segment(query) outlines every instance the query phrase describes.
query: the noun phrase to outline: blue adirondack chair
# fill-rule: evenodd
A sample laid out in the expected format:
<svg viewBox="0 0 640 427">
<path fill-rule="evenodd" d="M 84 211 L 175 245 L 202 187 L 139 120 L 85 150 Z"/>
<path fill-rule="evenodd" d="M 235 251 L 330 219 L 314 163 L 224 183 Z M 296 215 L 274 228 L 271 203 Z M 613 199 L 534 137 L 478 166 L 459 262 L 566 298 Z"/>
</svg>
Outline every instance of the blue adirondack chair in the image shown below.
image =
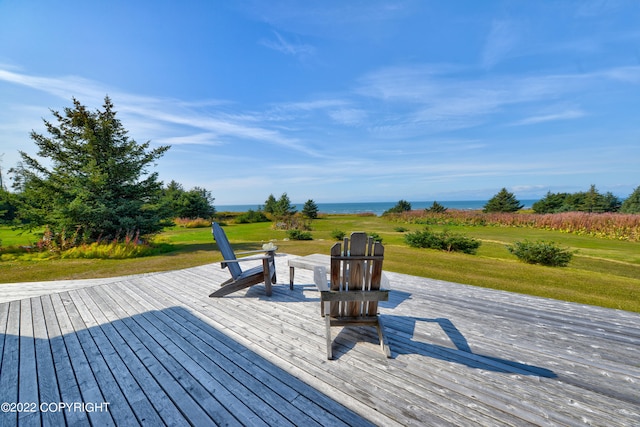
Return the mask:
<svg viewBox="0 0 640 427">
<path fill-rule="evenodd" d="M 275 254 L 275 247 L 263 250 L 239 252 L 238 255 L 242 254 L 257 253 L 261 252 L 265 255 L 242 258 L 237 258 L 232 248 L 224 231 L 218 223 L 212 222 L 212 232 L 217 245 L 224 259 L 221 263 L 222 268 L 228 268 L 232 277 L 223 283 L 219 289 L 209 295 L 211 297 L 222 297 L 242 289 L 264 282 L 265 286 L 266 295 L 271 297 L 272 289 L 272 284 L 276 283 L 276 274 L 274 258 Z M 239 263 L 251 260 L 262 260 L 262 265 L 254 267 L 244 271 L 240 267 Z"/>
</svg>

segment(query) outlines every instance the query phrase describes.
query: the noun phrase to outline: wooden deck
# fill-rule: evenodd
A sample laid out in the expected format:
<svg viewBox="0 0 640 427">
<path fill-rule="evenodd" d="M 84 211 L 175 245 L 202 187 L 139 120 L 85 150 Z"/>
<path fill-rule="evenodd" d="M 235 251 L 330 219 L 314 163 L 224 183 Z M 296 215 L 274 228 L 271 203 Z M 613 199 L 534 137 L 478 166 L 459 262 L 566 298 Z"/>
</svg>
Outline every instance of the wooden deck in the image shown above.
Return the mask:
<svg viewBox="0 0 640 427">
<path fill-rule="evenodd" d="M 262 285 L 216 300 L 206 296 L 230 276 L 216 264 L 184 270 L 147 275 L 8 302 L 0 303 L 0 403 L 5 402 L 0 413 L 0 425 L 198 425 L 427 425 L 484 426 L 563 425 L 640 426 L 640 315 L 397 274 L 387 273 L 392 285 L 389 302 L 381 303 L 381 312 L 393 356 L 389 360 L 380 352 L 375 329 L 346 329 L 339 333 L 334 348 L 335 361 L 326 361 L 324 327 L 311 271 L 297 270 L 295 290 L 289 290 L 287 256 L 277 258 L 278 283 L 271 298 L 265 297 Z M 61 408 L 60 402 L 76 406 Z"/>
</svg>

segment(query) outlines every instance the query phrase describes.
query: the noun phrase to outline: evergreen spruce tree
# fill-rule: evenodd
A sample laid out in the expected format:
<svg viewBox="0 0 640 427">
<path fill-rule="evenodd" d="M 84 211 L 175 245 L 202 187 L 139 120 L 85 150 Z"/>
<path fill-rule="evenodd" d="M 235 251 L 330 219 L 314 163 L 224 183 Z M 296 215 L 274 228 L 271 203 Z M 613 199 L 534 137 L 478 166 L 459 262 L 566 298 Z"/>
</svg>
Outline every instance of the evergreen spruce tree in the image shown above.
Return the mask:
<svg viewBox="0 0 640 427">
<path fill-rule="evenodd" d="M 602 197 L 597 190 L 595 185 L 591 185 L 589 190 L 584 194 L 584 198 L 581 205 L 578 208 L 579 211 L 590 212 L 588 213 L 597 212 L 604 212 L 604 208 L 602 200 Z"/>
<path fill-rule="evenodd" d="M 0 224 L 8 224 L 12 223 L 16 216 L 17 208 L 17 195 L 10 193 L 4 189 L 0 187 Z"/>
<path fill-rule="evenodd" d="M 312 200 L 310 198 L 304 205 L 303 207 L 302 214 L 308 218 L 313 219 L 317 218 L 318 214 L 318 207 L 316 203 Z"/>
<path fill-rule="evenodd" d="M 567 193 L 554 193 L 548 192 L 545 197 L 535 202 L 532 206 L 533 212 L 542 214 L 546 213 L 554 213 L 562 211 L 566 205 L 566 201 L 569 196 Z"/>
<path fill-rule="evenodd" d="M 625 213 L 640 213 L 640 186 L 638 186 L 626 200 L 621 204 L 620 212 Z"/>
<path fill-rule="evenodd" d="M 161 230 L 159 200 L 162 183 L 158 181 L 157 173 L 148 170 L 170 147 L 166 146 L 150 149 L 150 142 L 139 144 L 127 136 L 127 132 L 116 115 L 112 101 L 106 96 L 102 110 L 90 111 L 77 100 L 73 99 L 73 108 L 65 108 L 63 112 L 51 111 L 58 124 L 44 120 L 48 136 L 31 131 L 31 138 L 37 146 L 39 159 L 21 151 L 22 161 L 13 170 L 16 189 L 21 192 L 23 205 L 19 215 L 33 226 L 47 226 L 55 238 L 75 237 L 77 241 L 111 240 L 136 234 L 145 235 Z"/>
<path fill-rule="evenodd" d="M 270 194 L 265 202 L 265 204 L 263 208 L 264 213 L 274 214 L 277 208 L 277 201 L 273 194 Z"/>
<path fill-rule="evenodd" d="M 483 212 L 514 212 L 522 209 L 523 205 L 515 198 L 514 194 L 507 191 L 506 188 L 502 188 L 499 192 L 488 201 L 483 208 Z"/>
<path fill-rule="evenodd" d="M 425 209 L 425 211 L 432 213 L 443 213 L 447 211 L 447 208 L 445 207 L 441 204 L 436 201 L 434 201 L 431 207 Z"/>
<path fill-rule="evenodd" d="M 214 199 L 209 191 L 203 188 L 195 187 L 189 191 L 185 191 L 182 185 L 172 180 L 167 187 L 163 189 L 161 202 L 163 219 L 187 218 L 192 219 L 201 218 L 210 219 L 216 211 L 213 205 Z"/>
<path fill-rule="evenodd" d="M 411 203 L 405 200 L 402 199 L 398 201 L 398 202 L 395 206 L 383 212 L 382 216 L 389 214 L 396 213 L 400 213 L 404 212 L 409 211 L 412 209 Z"/>
<path fill-rule="evenodd" d="M 295 214 L 297 210 L 292 204 L 286 192 L 281 195 L 276 204 L 274 213 L 277 217 L 284 218 L 289 217 Z"/>
</svg>

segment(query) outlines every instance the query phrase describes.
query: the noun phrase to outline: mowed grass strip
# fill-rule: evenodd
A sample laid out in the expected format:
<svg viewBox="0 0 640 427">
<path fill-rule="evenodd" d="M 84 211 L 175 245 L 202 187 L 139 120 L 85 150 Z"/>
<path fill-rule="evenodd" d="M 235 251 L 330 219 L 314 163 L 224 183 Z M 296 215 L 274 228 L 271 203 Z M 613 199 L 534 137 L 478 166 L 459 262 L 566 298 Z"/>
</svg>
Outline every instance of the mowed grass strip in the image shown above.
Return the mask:
<svg viewBox="0 0 640 427">
<path fill-rule="evenodd" d="M 411 248 L 404 243 L 405 232 L 423 229 L 422 225 L 391 222 L 382 217 L 350 215 L 335 215 L 312 221 L 312 241 L 286 241 L 286 231 L 273 229 L 272 223 L 242 224 L 230 224 L 224 229 L 237 251 L 259 249 L 264 242 L 275 241 L 279 252 L 300 255 L 315 253 L 327 253 L 334 242 L 331 236 L 332 230 L 341 230 L 348 234 L 354 231 L 377 233 L 385 245 L 385 270 L 448 281 L 586 304 L 640 312 L 640 243 L 620 241 L 528 228 L 484 226 L 432 227 L 436 231 L 448 229 L 483 241 L 477 255 L 470 255 Z M 209 229 L 192 229 L 173 227 L 157 236 L 157 241 L 173 245 L 173 251 L 162 255 L 123 260 L 12 260 L 0 262 L 0 283 L 14 282 L 107 277 L 179 269 L 219 261 L 221 257 L 215 246 Z M 561 268 L 530 265 L 520 262 L 506 250 L 506 245 L 524 239 L 554 241 L 577 252 L 568 267 Z M 6 241 L 11 241 L 11 230 L 0 228 L 0 238 L 6 247 Z M 400 227 L 405 228 L 404 232 L 397 231 Z"/>
</svg>

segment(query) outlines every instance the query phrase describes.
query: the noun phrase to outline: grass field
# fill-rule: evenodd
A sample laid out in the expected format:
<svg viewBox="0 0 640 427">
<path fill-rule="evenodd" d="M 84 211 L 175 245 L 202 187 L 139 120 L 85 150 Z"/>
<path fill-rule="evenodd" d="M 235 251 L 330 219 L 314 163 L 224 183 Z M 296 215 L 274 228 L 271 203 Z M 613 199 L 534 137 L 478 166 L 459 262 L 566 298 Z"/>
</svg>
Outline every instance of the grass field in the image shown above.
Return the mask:
<svg viewBox="0 0 640 427">
<path fill-rule="evenodd" d="M 265 241 L 275 241 L 281 253 L 304 255 L 315 253 L 327 253 L 334 241 L 331 236 L 332 230 L 376 232 L 382 239 L 385 246 L 385 270 L 461 283 L 587 304 L 640 312 L 640 243 L 591 237 L 540 229 L 488 226 L 451 226 L 446 228 L 480 240 L 482 244 L 476 255 L 469 255 L 411 248 L 404 243 L 404 232 L 396 231 L 400 225 L 409 231 L 422 229 L 423 225 L 395 223 L 381 217 L 346 215 L 330 216 L 313 221 L 312 241 L 286 241 L 286 231 L 272 229 L 272 223 L 229 225 L 224 228 L 236 250 L 258 249 Z M 219 261 L 221 257 L 212 240 L 210 229 L 191 229 L 174 227 L 157 236 L 158 241 L 173 245 L 173 251 L 162 255 L 123 260 L 71 260 L 4 257 L 0 264 L 0 283 L 104 277 L 183 268 Z M 568 267 L 562 268 L 523 264 L 507 251 L 505 245 L 524 239 L 533 240 L 548 240 L 577 251 Z M 9 229 L 0 227 L 0 238 L 3 246 L 28 245 L 38 237 L 19 235 Z M 445 228 L 433 226 L 434 231 Z"/>
</svg>

